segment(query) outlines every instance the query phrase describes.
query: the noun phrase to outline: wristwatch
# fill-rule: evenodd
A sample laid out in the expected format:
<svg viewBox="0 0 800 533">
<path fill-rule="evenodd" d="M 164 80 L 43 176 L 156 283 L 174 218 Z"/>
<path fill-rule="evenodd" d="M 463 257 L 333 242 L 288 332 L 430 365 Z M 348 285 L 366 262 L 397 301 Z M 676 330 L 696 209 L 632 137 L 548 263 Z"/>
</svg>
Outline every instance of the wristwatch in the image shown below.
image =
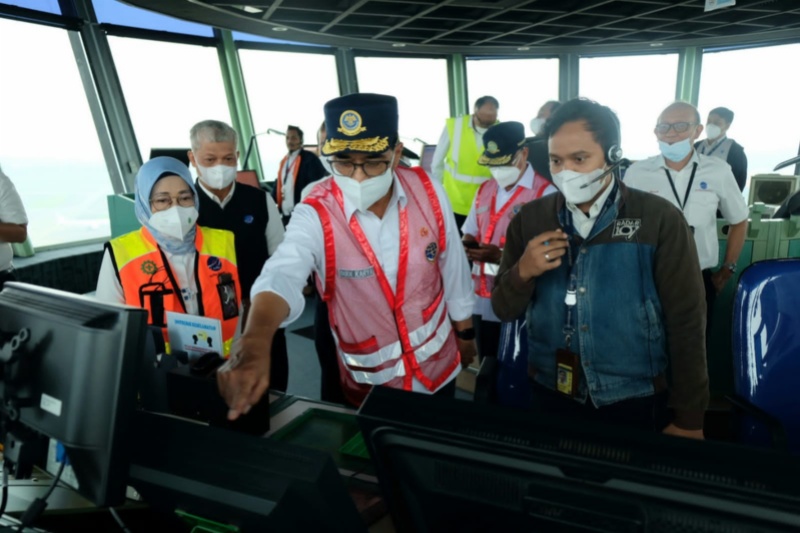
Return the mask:
<svg viewBox="0 0 800 533">
<path fill-rule="evenodd" d="M 456 330 L 455 331 L 456 336 L 461 340 L 469 341 L 474 340 L 476 336 L 474 327 L 470 327 L 460 331 Z"/>
<path fill-rule="evenodd" d="M 737 271 L 737 264 L 735 263 L 726 263 L 722 265 L 722 267 L 727 269 L 728 270 L 734 275 Z"/>
</svg>

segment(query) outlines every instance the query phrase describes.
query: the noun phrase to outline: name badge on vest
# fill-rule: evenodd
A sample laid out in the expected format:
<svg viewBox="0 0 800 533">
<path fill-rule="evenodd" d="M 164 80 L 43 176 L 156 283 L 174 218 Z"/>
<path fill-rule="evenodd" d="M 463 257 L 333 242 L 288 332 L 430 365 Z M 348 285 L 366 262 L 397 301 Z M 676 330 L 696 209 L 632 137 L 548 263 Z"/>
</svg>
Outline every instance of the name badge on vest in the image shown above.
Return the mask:
<svg viewBox="0 0 800 533">
<path fill-rule="evenodd" d="M 339 269 L 338 274 L 340 278 L 353 279 L 362 279 L 374 276 L 374 268 L 372 267 L 363 269 L 351 270 Z"/>
<path fill-rule="evenodd" d="M 224 321 L 239 316 L 239 305 L 236 293 L 235 281 L 230 273 L 221 273 L 218 277 L 219 281 L 217 287 Z"/>
</svg>

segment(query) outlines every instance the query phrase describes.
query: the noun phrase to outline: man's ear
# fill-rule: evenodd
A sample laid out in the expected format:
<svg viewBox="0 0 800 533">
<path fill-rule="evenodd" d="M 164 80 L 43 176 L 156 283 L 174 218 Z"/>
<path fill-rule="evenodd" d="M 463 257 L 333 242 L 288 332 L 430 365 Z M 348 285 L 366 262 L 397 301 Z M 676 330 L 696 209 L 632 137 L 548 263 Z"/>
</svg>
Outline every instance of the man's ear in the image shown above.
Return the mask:
<svg viewBox="0 0 800 533">
<path fill-rule="evenodd" d="M 197 164 L 195 160 L 194 154 L 192 150 L 188 150 L 187 153 L 188 158 L 190 162 L 193 166 L 197 167 Z M 238 157 L 238 151 L 237 153 L 237 159 Z"/>
</svg>

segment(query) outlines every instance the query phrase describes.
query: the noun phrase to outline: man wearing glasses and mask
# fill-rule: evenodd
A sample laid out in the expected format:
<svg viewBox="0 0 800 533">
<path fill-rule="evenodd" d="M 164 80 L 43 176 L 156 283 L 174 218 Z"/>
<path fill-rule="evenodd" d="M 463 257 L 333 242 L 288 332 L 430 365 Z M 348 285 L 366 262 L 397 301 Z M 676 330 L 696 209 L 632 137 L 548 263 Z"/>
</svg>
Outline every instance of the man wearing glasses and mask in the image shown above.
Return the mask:
<svg viewBox="0 0 800 533">
<path fill-rule="evenodd" d="M 231 420 L 248 411 L 267 389 L 270 379 L 270 340 L 278 327 L 288 325 L 302 313 L 304 302 L 301 292 L 309 273 L 315 273 L 319 292 L 328 305 L 331 329 L 336 342 L 343 393 L 348 402 L 358 407 L 373 385 L 381 385 L 429 394 L 454 395 L 456 374 L 473 359 L 476 351 L 471 317 L 473 304 L 472 283 L 452 211 L 442 188 L 420 170 L 398 168 L 403 143 L 398 142 L 398 111 L 395 97 L 373 94 L 353 94 L 329 101 L 324 108 L 328 136 L 321 153 L 329 157 L 334 175 L 316 186 L 294 212 L 283 243 L 266 264 L 252 291 L 252 307 L 245 331 L 235 347 L 232 359 L 218 374 L 219 389 L 229 406 Z"/>
<path fill-rule="evenodd" d="M 704 280 L 707 308 L 707 334 L 711 327 L 714 303 L 717 295 L 736 272 L 738 259 L 746 237 L 749 211 L 729 165 L 721 159 L 697 153 L 693 145 L 703 130 L 698 110 L 691 104 L 684 102 L 675 102 L 666 108 L 660 115 L 654 130 L 661 154 L 633 164 L 625 174 L 626 185 L 658 195 L 669 201 L 681 210 L 693 232 Z M 717 209 L 730 224 L 725 255 L 722 265 L 718 268 L 719 256 L 716 216 Z"/>
</svg>

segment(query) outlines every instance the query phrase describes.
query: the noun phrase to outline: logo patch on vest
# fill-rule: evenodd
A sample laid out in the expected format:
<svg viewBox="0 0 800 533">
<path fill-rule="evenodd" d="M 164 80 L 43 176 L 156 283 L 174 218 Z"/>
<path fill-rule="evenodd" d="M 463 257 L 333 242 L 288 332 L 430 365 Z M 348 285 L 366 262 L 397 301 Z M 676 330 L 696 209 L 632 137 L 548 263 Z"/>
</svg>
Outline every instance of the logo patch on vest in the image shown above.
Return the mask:
<svg viewBox="0 0 800 533">
<path fill-rule="evenodd" d="M 422 237 L 426 237 L 429 235 L 429 231 L 427 227 L 422 227 L 420 230 L 420 236 Z"/>
<path fill-rule="evenodd" d="M 355 270 L 349 270 L 339 269 L 338 272 L 339 277 L 343 278 L 352 279 L 362 279 L 374 276 L 374 267 L 368 267 L 370 268 Z"/>
<path fill-rule="evenodd" d="M 251 215 L 246 215 L 244 218 L 244 223 L 249 224 L 253 223 L 254 219 L 255 218 Z"/>
<path fill-rule="evenodd" d="M 511 209 L 507 216 L 510 220 L 511 219 L 520 212 L 521 209 L 524 204 L 517 204 L 511 207 Z"/>
<path fill-rule="evenodd" d="M 430 262 L 434 262 L 436 260 L 438 253 L 438 245 L 436 242 L 432 242 L 427 245 L 425 251 L 425 255 L 426 259 Z"/>
<path fill-rule="evenodd" d="M 641 227 L 641 219 L 617 219 L 615 223 L 614 229 L 612 234 L 612 238 L 623 237 L 627 240 L 631 240 L 635 234 Z"/>
<path fill-rule="evenodd" d="M 220 271 L 222 268 L 222 264 L 221 260 L 217 257 L 212 256 L 208 258 L 207 263 L 208 268 L 216 272 L 216 271 Z"/>
<path fill-rule="evenodd" d="M 156 273 L 158 269 L 156 263 L 151 260 L 146 260 L 142 262 L 140 269 L 143 273 L 147 275 L 152 275 Z"/>
</svg>

